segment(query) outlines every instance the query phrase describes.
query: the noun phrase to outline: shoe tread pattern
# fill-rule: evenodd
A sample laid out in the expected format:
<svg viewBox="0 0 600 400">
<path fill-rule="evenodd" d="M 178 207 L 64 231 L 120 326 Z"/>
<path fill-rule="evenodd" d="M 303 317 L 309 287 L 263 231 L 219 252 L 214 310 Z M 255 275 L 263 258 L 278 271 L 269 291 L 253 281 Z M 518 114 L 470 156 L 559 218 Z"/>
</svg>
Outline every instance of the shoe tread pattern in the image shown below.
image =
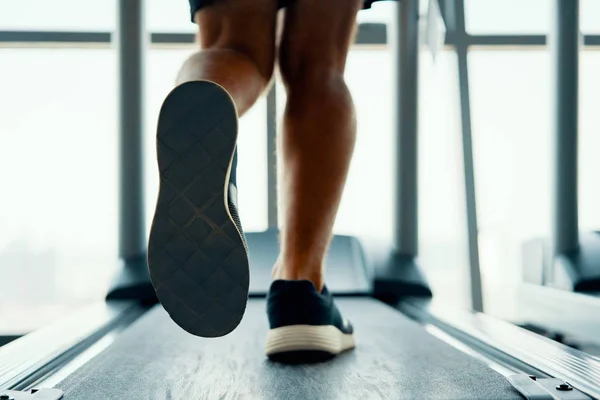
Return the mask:
<svg viewBox="0 0 600 400">
<path fill-rule="evenodd" d="M 248 256 L 239 219 L 232 219 L 225 198 L 227 172 L 231 163 L 237 140 L 237 114 L 231 97 L 218 85 L 208 82 L 189 82 L 175 88 L 169 95 L 162 106 L 158 122 L 157 145 L 160 185 L 155 215 L 153 219 L 149 241 L 148 261 L 151 279 L 160 302 L 173 320 L 187 332 L 204 337 L 216 337 L 225 335 L 237 327 L 244 313 L 248 296 L 249 282 Z"/>
</svg>

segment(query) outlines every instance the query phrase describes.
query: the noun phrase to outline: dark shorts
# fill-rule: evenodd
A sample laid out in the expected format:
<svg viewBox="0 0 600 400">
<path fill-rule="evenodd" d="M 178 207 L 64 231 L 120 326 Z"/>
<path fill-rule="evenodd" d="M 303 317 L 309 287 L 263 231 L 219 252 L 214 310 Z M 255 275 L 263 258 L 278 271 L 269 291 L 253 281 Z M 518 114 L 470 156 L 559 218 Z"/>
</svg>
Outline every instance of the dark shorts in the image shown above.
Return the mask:
<svg viewBox="0 0 600 400">
<path fill-rule="evenodd" d="M 194 15 L 197 11 L 206 6 L 213 4 L 216 0 L 189 0 L 190 5 L 191 17 L 192 22 L 194 22 Z M 382 0 L 364 0 L 364 4 L 363 8 L 366 9 L 370 8 L 373 3 Z M 290 4 L 294 0 L 279 0 L 279 8 L 283 8 Z M 324 0 L 322 1 L 328 1 Z"/>
</svg>

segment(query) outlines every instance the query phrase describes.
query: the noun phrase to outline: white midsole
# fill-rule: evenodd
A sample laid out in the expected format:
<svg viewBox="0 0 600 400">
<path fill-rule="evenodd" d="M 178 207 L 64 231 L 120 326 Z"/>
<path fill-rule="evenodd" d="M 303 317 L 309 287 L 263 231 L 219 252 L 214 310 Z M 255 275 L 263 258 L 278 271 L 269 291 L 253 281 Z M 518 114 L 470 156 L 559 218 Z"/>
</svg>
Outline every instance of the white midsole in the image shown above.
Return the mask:
<svg viewBox="0 0 600 400">
<path fill-rule="evenodd" d="M 283 352 L 308 350 L 315 351 L 324 351 L 333 354 L 337 354 L 343 351 L 355 347 L 355 342 L 352 334 L 345 334 L 336 327 L 331 325 L 325 326 L 299 325 L 293 325 L 272 329 L 268 332 L 266 343 L 266 354 L 270 355 Z"/>
</svg>

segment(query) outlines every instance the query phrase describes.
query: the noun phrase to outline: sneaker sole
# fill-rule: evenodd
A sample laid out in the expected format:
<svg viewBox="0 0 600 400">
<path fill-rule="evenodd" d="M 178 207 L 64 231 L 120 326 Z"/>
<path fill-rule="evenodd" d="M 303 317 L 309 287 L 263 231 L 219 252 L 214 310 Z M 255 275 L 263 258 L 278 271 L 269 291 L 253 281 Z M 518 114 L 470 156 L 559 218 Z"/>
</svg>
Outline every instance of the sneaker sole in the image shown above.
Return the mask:
<svg viewBox="0 0 600 400">
<path fill-rule="evenodd" d="M 228 206 L 229 176 L 236 146 L 238 125 L 237 114 L 233 100 L 223 88 L 211 82 L 198 81 L 184 83 L 173 90 L 164 101 L 159 116 L 157 138 L 157 152 L 160 186 L 149 239 L 148 263 L 151 280 L 159 300 L 174 322 L 189 333 L 204 337 L 219 337 L 233 331 L 241 321 L 246 308 L 249 286 L 249 271 L 247 250 L 235 205 Z"/>
<path fill-rule="evenodd" d="M 303 325 L 292 325 L 273 329 L 267 333 L 267 337 L 265 349 L 268 357 L 280 361 L 291 361 L 295 359 L 327 358 L 338 354 L 344 351 L 355 347 L 355 343 L 353 334 L 345 334 L 336 327 L 332 325 L 321 326 Z"/>
</svg>

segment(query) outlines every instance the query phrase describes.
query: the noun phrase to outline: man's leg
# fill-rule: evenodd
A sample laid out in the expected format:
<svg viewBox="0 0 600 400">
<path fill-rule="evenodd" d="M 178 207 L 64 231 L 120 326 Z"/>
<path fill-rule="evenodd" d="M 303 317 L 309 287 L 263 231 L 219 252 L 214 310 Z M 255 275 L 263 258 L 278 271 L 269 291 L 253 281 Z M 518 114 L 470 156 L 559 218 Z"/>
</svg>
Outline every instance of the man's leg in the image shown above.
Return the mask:
<svg viewBox="0 0 600 400">
<path fill-rule="evenodd" d="M 199 26 L 198 41 L 201 49 L 186 60 L 177 76 L 177 83 L 180 84 L 188 81 L 207 80 L 218 83 L 226 89 L 234 100 L 240 116 L 246 112 L 254 103 L 269 83 L 274 68 L 277 0 L 217 0 L 212 4 L 195 12 L 194 19 Z"/>
<path fill-rule="evenodd" d="M 286 14 L 279 56 L 281 73 L 288 95 L 284 118 L 284 129 L 278 144 L 282 163 L 280 180 L 281 252 L 273 271 L 273 280 L 267 298 L 267 313 L 270 328 L 267 334 L 266 353 L 272 359 L 288 362 L 303 362 L 328 358 L 355 346 L 352 324 L 342 316 L 324 282 L 324 257 L 331 239 L 332 229 L 344 187 L 355 142 L 356 127 L 353 103 L 343 77 L 346 59 L 355 27 L 355 19 L 362 0 L 293 0 Z"/>
<path fill-rule="evenodd" d="M 282 162 L 280 182 L 280 207 L 282 218 L 281 255 L 273 271 L 273 279 L 296 280 L 311 280 L 319 290 L 323 287 L 324 257 L 331 239 L 332 230 L 345 183 L 355 143 L 356 127 L 354 108 L 350 93 L 344 81 L 344 71 L 348 51 L 353 39 L 356 23 L 356 15 L 362 5 L 362 0 L 295 0 L 287 10 L 280 51 L 280 70 L 288 95 L 284 119 L 284 130 L 279 145 Z"/>
</svg>

